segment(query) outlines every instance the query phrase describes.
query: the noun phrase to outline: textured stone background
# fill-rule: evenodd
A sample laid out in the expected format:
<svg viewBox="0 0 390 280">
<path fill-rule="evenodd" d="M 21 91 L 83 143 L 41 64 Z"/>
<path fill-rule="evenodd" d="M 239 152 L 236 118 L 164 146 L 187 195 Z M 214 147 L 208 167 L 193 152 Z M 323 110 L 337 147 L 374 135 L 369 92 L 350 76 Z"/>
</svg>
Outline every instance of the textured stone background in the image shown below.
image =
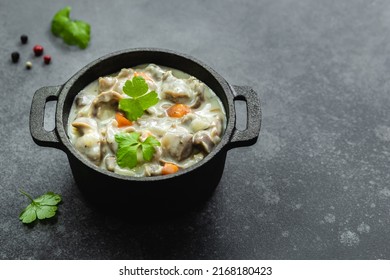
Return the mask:
<svg viewBox="0 0 390 280">
<path fill-rule="evenodd" d="M 0 114 L 1 118 L 0 141 L 0 259 L 330 259 L 390 259 L 390 114 L 390 1 L 349 0 L 175 1 L 88 1 L 0 0 Z M 65 154 L 58 150 L 39 147 L 33 143 L 28 128 L 30 104 L 35 90 L 43 86 L 62 84 L 84 65 L 107 53 L 133 47 L 161 47 L 189 54 L 207 63 L 233 84 L 249 85 L 257 91 L 263 102 L 263 125 L 259 141 L 253 146 L 229 151 L 224 175 L 214 196 L 203 210 L 170 220 L 136 222 L 96 213 L 84 203 L 73 180 Z M 71 17 L 92 23 L 92 38 L 90 46 L 85 50 L 67 46 L 51 35 L 49 29 L 51 17 L 68 3 L 73 7 Z M 17 192 L 20 187 L 36 196 L 49 190 L 61 193 L 64 201 L 57 221 L 28 227 L 18 221 L 18 214 L 29 202 Z M 32 56 L 32 46 L 39 42 L 53 58 L 52 65 L 44 66 L 41 60 Z M 10 63 L 10 53 L 15 50 L 21 52 L 21 61 L 17 64 Z M 29 34 L 29 45 L 20 45 L 19 36 L 24 33 Z M 24 68 L 24 61 L 32 59 L 33 69 L 29 71 Z"/>
</svg>

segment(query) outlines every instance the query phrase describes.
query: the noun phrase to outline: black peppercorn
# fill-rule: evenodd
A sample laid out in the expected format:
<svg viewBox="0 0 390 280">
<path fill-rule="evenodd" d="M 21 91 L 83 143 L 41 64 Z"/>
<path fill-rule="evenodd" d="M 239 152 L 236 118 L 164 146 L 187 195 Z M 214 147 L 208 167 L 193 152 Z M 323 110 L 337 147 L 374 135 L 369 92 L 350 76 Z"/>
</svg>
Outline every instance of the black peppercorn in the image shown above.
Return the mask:
<svg viewBox="0 0 390 280">
<path fill-rule="evenodd" d="M 28 40 L 28 36 L 27 35 L 23 35 L 20 37 L 22 44 L 26 44 Z"/>
<path fill-rule="evenodd" d="M 11 54 L 11 58 L 13 63 L 17 63 L 19 61 L 20 55 L 18 52 L 14 52 Z"/>
</svg>

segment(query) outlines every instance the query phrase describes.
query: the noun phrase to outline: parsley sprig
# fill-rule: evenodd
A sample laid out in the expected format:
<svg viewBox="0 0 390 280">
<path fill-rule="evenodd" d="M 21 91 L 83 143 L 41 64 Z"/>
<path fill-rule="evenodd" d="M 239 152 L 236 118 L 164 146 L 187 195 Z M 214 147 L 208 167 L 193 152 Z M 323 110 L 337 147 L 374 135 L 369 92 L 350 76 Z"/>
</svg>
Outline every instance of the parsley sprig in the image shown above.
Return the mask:
<svg viewBox="0 0 390 280">
<path fill-rule="evenodd" d="M 160 146 L 160 143 L 155 137 L 151 136 L 147 137 L 142 143 L 139 139 L 141 133 L 133 132 L 129 133 L 119 133 L 115 135 L 115 139 L 118 144 L 118 149 L 116 154 L 118 166 L 122 167 L 134 168 L 137 164 L 137 156 L 139 149 L 141 149 L 143 158 L 145 161 L 149 161 L 152 159 L 155 152 L 155 147 Z"/>
<path fill-rule="evenodd" d="M 60 37 L 64 40 L 64 42 L 70 45 L 78 45 L 81 49 L 85 49 L 87 47 L 90 40 L 90 30 L 91 28 L 89 24 L 83 21 L 79 20 L 71 20 L 70 17 L 71 6 L 66 6 L 66 7 L 58 11 L 54 16 L 52 20 L 51 29 L 52 32 L 55 36 Z"/>
<path fill-rule="evenodd" d="M 19 190 L 22 194 L 29 198 L 31 202 L 20 214 L 19 219 L 24 223 L 30 223 L 36 220 L 36 218 L 40 219 L 40 220 L 53 217 L 56 213 L 57 209 L 57 204 L 61 202 L 61 196 L 52 192 L 48 192 L 45 194 L 35 199 L 32 198 L 29 194 L 22 190 Z"/>
<path fill-rule="evenodd" d="M 158 95 L 155 91 L 150 91 L 148 94 L 148 86 L 144 78 L 139 76 L 135 76 L 132 80 L 127 80 L 125 84 L 122 89 L 124 93 L 128 95 L 131 98 L 124 98 L 120 100 L 119 105 L 119 109 L 125 112 L 127 118 L 134 121 L 143 115 L 144 111 L 150 107 L 158 103 L 159 100 Z"/>
</svg>

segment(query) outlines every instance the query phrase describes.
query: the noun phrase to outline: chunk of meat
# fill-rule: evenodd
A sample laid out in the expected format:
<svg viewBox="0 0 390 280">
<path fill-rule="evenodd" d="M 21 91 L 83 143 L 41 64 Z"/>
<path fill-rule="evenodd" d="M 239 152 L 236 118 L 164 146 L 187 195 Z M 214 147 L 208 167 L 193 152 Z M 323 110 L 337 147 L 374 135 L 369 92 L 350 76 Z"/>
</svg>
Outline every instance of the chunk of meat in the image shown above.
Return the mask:
<svg viewBox="0 0 390 280">
<path fill-rule="evenodd" d="M 89 118 L 85 117 L 82 117 L 75 119 L 74 122 L 73 121 L 72 126 L 76 128 L 80 133 L 82 135 L 90 131 L 91 130 L 96 130 L 96 132 L 98 128 L 96 120 Z"/>
<path fill-rule="evenodd" d="M 144 166 L 144 168 L 145 176 L 149 176 L 160 175 L 162 170 L 162 166 L 160 164 L 152 163 L 146 163 Z"/>
<path fill-rule="evenodd" d="M 86 118 L 77 118 L 71 125 L 77 129 L 81 136 L 77 139 L 75 143 L 75 147 L 78 151 L 84 155 L 95 164 L 98 165 L 100 164 L 102 155 L 101 150 L 101 138 L 98 129 L 96 121 L 94 119 Z"/>
<path fill-rule="evenodd" d="M 115 140 L 115 133 L 116 135 L 119 131 L 116 121 L 117 120 L 113 120 L 107 124 L 106 127 L 105 135 L 106 139 L 106 142 L 113 153 L 115 154 L 118 148 L 118 145 L 116 141 Z"/>
<path fill-rule="evenodd" d="M 111 90 L 114 87 L 118 80 L 114 77 L 100 77 L 98 81 L 98 87 L 99 93 Z"/>
<path fill-rule="evenodd" d="M 193 137 L 193 144 L 196 145 L 200 146 L 205 152 L 210 153 L 213 148 L 215 144 L 212 140 L 209 134 L 209 132 L 205 131 L 200 131 L 196 133 L 195 133 Z"/>
<path fill-rule="evenodd" d="M 189 106 L 194 109 L 196 109 L 200 107 L 205 99 L 204 100 L 204 96 L 206 88 L 205 84 L 201 82 L 197 79 L 195 77 L 191 77 L 187 79 L 187 83 L 194 93 L 194 97 L 193 100 Z"/>
<path fill-rule="evenodd" d="M 128 79 L 133 75 L 134 71 L 133 69 L 129 68 L 124 68 L 118 73 L 117 78 L 119 79 L 123 78 Z"/>
<path fill-rule="evenodd" d="M 162 81 L 163 79 L 163 83 L 161 89 L 162 97 L 171 101 L 175 103 L 181 103 L 186 104 L 190 103 L 193 99 L 194 94 L 193 94 L 192 90 L 185 80 L 179 79 L 173 76 L 171 71 L 167 71 L 163 76 Z"/>
<path fill-rule="evenodd" d="M 105 162 L 106 169 L 110 171 L 114 171 L 115 170 L 116 162 L 116 157 L 114 156 L 107 156 L 106 155 L 104 163 Z"/>
<path fill-rule="evenodd" d="M 149 74 L 150 77 L 155 81 L 161 81 L 164 73 L 165 73 L 163 69 L 154 64 L 149 64 L 145 69 L 145 73 Z"/>
<path fill-rule="evenodd" d="M 190 125 L 190 127 L 193 132 L 197 132 L 209 128 L 211 124 L 210 124 L 209 120 L 205 117 L 198 115 L 195 114 L 195 118 L 192 121 Z"/>
<path fill-rule="evenodd" d="M 78 95 L 75 100 L 77 107 L 83 107 L 89 105 L 90 105 L 94 98 L 94 96 L 90 95 Z"/>
<path fill-rule="evenodd" d="M 118 105 L 118 103 L 123 97 L 122 95 L 117 92 L 113 91 L 109 91 L 101 93 L 92 101 L 91 112 L 92 116 L 100 119 L 104 118 L 104 114 L 105 116 L 107 112 L 110 113 L 115 114 L 114 110 L 115 111 Z"/>
<path fill-rule="evenodd" d="M 161 142 L 161 144 L 164 150 L 174 159 L 181 161 L 185 159 L 190 156 L 193 147 L 192 142 L 192 135 L 188 133 L 181 134 L 177 133 L 168 132 L 162 137 Z"/>
<path fill-rule="evenodd" d="M 219 142 L 220 140 L 221 135 L 222 131 L 222 117 L 218 115 L 219 116 L 215 116 L 215 119 L 211 122 L 210 131 L 210 135 L 215 143 Z"/>
</svg>

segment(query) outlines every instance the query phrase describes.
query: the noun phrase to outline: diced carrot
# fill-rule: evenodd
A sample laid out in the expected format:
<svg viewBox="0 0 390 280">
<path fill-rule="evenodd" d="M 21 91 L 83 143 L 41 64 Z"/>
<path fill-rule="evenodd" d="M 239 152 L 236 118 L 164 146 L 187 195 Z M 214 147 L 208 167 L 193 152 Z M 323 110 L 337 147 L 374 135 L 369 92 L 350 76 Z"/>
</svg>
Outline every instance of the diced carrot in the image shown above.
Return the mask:
<svg viewBox="0 0 390 280">
<path fill-rule="evenodd" d="M 170 163 L 165 163 L 162 169 L 162 175 L 172 174 L 177 172 L 178 170 L 179 172 L 179 167 L 177 165 Z"/>
<path fill-rule="evenodd" d="M 115 114 L 115 118 L 118 123 L 118 127 L 131 126 L 132 124 L 133 123 L 129 120 L 122 114 L 118 112 Z"/>
<path fill-rule="evenodd" d="M 174 104 L 174 105 L 167 109 L 167 114 L 171 117 L 176 118 L 180 118 L 182 117 L 191 111 L 191 108 L 188 106 L 184 104 Z"/>
<path fill-rule="evenodd" d="M 143 72 L 134 72 L 134 76 L 136 77 L 140 76 L 144 78 L 146 80 L 152 81 L 153 83 L 153 80 L 150 76 Z"/>
</svg>

